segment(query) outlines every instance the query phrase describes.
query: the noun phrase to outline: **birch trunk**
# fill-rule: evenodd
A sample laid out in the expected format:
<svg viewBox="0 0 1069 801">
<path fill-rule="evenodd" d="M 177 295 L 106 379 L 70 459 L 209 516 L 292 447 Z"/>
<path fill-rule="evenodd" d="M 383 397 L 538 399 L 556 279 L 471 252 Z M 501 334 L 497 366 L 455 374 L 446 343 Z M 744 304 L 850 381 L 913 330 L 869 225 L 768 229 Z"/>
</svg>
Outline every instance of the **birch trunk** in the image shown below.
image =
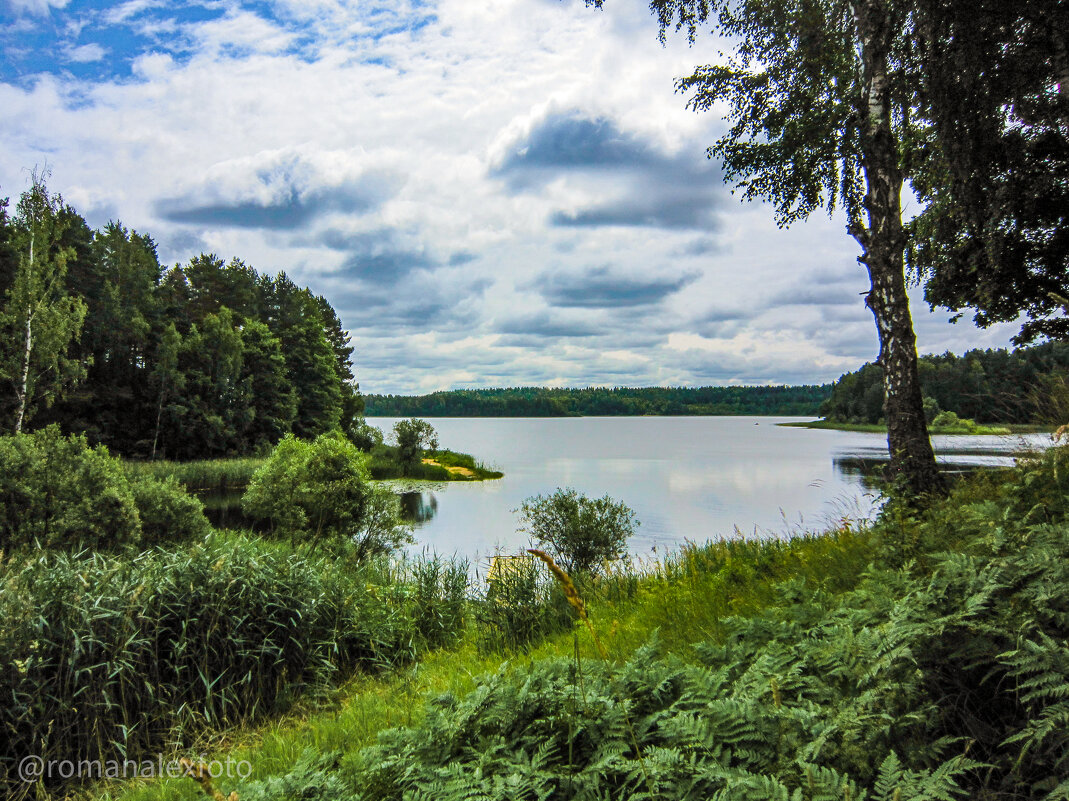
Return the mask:
<svg viewBox="0 0 1069 801">
<path fill-rule="evenodd" d="M 25 415 L 29 385 L 29 375 L 32 352 L 32 327 L 34 310 L 28 298 L 27 302 L 26 317 L 24 329 L 24 345 L 20 380 L 16 394 L 18 403 L 14 428 L 14 434 L 21 433 Z M 31 229 L 29 248 L 29 264 L 31 271 L 33 268 L 34 254 L 34 234 Z"/>
<path fill-rule="evenodd" d="M 884 406 L 892 473 L 902 478 L 914 498 L 944 491 L 944 484 L 937 468 L 924 415 L 914 333 L 904 275 L 904 252 L 906 240 L 901 217 L 901 194 L 904 179 L 898 161 L 898 144 L 892 127 L 888 61 L 890 45 L 895 32 L 883 0 L 860 0 L 854 7 L 861 49 L 863 98 L 861 114 L 861 150 L 866 189 L 863 205 L 869 225 L 850 229 L 864 251 L 858 260 L 866 266 L 872 287 L 865 300 L 874 316 L 881 346 L 878 360 L 883 372 L 885 395 Z"/>
</svg>

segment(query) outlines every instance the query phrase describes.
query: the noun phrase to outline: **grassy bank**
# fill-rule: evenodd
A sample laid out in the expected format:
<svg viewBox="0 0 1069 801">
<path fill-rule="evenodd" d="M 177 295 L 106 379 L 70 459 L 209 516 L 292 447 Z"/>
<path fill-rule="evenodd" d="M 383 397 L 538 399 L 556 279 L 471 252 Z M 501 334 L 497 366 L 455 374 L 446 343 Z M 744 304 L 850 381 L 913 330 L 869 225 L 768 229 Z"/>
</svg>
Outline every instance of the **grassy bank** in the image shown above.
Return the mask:
<svg viewBox="0 0 1069 801">
<path fill-rule="evenodd" d="M 607 658 L 602 660 L 585 629 L 566 619 L 562 629 L 542 633 L 529 648 L 503 648 L 484 636 L 496 607 L 473 603 L 469 626 L 457 644 L 383 676 L 362 676 L 343 686 L 331 703 L 261 728 L 237 730 L 217 753 L 252 762 L 252 777 L 227 784 L 243 801 L 294 798 L 346 801 L 410 797 L 534 798 L 538 797 L 777 798 L 1065 798 L 1069 790 L 1069 734 L 1059 722 L 1069 715 L 1069 665 L 1063 654 L 1069 631 L 1069 455 L 1058 449 L 1014 472 L 976 476 L 957 485 L 951 498 L 922 514 L 894 507 L 872 528 L 852 526 L 784 542 L 752 540 L 691 546 L 668 559 L 623 567 L 581 587 Z M 95 797 L 109 801 L 196 798 L 191 781 L 97 787 Z M 533 611 L 553 618 L 550 606 Z"/>
<path fill-rule="evenodd" d="M 1012 424 L 984 425 L 976 424 L 972 426 L 929 426 L 929 434 L 934 435 L 1005 435 L 1023 433 L 1037 433 L 1053 431 L 1053 427 L 1040 425 Z M 887 434 L 886 425 L 822 420 L 807 422 L 790 422 L 776 424 L 785 427 L 789 427 Z"/>
<path fill-rule="evenodd" d="M 854 587 L 876 551 L 867 530 L 846 526 L 834 532 L 782 541 L 734 540 L 689 547 L 667 559 L 618 565 L 604 577 L 581 585 L 598 632 L 612 659 L 623 661 L 655 634 L 665 651 L 695 657 L 690 647 L 694 642 L 723 639 L 728 630 L 724 623 L 733 615 L 750 615 L 774 602 L 781 582 L 790 579 L 808 583 L 812 590 L 837 594 Z M 469 608 L 469 626 L 455 646 L 425 654 L 418 662 L 381 676 L 361 674 L 348 681 L 320 708 L 305 707 L 267 726 L 230 731 L 220 752 L 253 765 L 252 781 L 266 781 L 304 771 L 310 760 L 318 765 L 322 754 L 334 768 L 359 761 L 363 747 L 374 744 L 379 734 L 392 727 L 418 725 L 427 716 L 426 697 L 444 694 L 462 695 L 476 688 L 485 676 L 499 671 L 520 672 L 540 660 L 571 657 L 578 650 L 584 660 L 599 659 L 594 645 L 574 624 L 558 589 L 544 575 L 538 592 L 529 597 L 529 606 L 510 615 L 550 620 L 552 626 L 527 647 L 508 647 L 501 627 L 524 625 L 484 606 L 485 596 L 473 598 Z M 161 782 L 115 786 L 86 796 L 109 801 L 156 801 L 198 798 L 190 780 L 171 779 Z M 255 790 L 238 788 L 240 799 L 260 797 Z M 289 784 L 278 798 L 300 796 Z M 332 798 L 313 794 L 301 797 Z"/>
<path fill-rule="evenodd" d="M 447 450 L 427 451 L 420 463 L 406 464 L 397 459 L 397 447 L 382 445 L 372 449 L 369 467 L 372 478 L 379 480 L 403 478 L 436 481 L 481 481 L 501 478 L 504 474 L 500 471 L 489 468 L 476 460 L 470 455 Z"/>
</svg>

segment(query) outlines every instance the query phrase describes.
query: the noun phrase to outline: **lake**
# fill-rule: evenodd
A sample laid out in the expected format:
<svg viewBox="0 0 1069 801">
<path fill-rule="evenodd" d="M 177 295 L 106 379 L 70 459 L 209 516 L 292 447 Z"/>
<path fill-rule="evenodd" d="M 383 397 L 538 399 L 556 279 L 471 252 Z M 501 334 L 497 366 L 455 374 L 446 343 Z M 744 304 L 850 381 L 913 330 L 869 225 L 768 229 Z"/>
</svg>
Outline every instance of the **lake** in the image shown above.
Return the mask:
<svg viewBox="0 0 1069 801">
<path fill-rule="evenodd" d="M 609 495 L 632 506 L 641 524 L 629 547 L 638 557 L 665 550 L 689 540 L 699 542 L 743 533 L 776 536 L 823 528 L 835 520 L 872 515 L 876 498 L 866 486 L 865 473 L 876 462 L 886 459 L 886 435 L 784 427 L 775 424 L 812 418 L 733 417 L 584 417 L 580 418 L 430 418 L 443 448 L 467 453 L 506 474 L 498 481 L 425 485 L 403 496 L 406 511 L 416 526 L 414 552 L 424 549 L 479 560 L 499 550 L 513 553 L 527 546 L 527 535 L 518 531 L 515 510 L 529 496 L 551 493 L 558 487 L 571 487 L 590 496 Z M 1013 464 L 1012 453 L 1028 447 L 1039 448 L 1050 443 L 1049 434 L 1001 436 L 945 436 L 932 438 L 940 461 L 952 470 Z M 389 433 L 395 418 L 368 418 L 368 422 Z"/>
</svg>

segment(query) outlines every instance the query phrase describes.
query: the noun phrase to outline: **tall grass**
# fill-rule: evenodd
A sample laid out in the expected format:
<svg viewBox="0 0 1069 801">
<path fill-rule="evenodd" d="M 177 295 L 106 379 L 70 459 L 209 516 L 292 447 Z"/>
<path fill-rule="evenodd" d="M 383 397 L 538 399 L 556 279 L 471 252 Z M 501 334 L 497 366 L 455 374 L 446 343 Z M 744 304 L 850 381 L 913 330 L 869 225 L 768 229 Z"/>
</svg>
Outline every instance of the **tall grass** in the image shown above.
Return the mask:
<svg viewBox="0 0 1069 801">
<path fill-rule="evenodd" d="M 424 648 L 451 641 L 463 627 L 466 567 L 426 559 L 397 563 L 381 560 L 360 567 L 244 536 L 215 534 L 188 548 L 148 551 L 133 559 L 84 554 L 44 553 L 2 565 L 0 604 L 0 726 L 6 743 L 0 754 L 9 784 L 0 788 L 13 798 L 34 788 L 14 782 L 16 764 L 25 756 L 79 761 L 135 758 L 165 744 L 186 745 L 205 731 L 247 724 L 284 709 L 301 694 L 361 668 L 372 671 L 409 662 Z"/>
<path fill-rule="evenodd" d="M 243 490 L 250 482 L 254 473 L 263 465 L 266 459 L 257 457 L 238 458 L 203 460 L 185 462 L 163 461 L 125 461 L 124 466 L 128 475 L 133 478 L 145 476 L 161 479 L 172 476 L 190 492 L 223 492 Z"/>
</svg>

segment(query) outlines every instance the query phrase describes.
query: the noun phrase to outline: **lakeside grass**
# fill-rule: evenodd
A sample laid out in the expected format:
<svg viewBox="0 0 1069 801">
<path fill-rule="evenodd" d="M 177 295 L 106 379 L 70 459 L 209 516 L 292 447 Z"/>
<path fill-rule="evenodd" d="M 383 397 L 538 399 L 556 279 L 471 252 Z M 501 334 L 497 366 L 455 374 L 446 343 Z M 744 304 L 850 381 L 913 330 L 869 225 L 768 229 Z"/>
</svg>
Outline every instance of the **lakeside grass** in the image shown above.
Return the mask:
<svg viewBox="0 0 1069 801">
<path fill-rule="evenodd" d="M 722 639 L 725 617 L 752 614 L 775 602 L 778 584 L 790 580 L 804 583 L 809 590 L 837 594 L 854 588 L 876 553 L 877 545 L 868 529 L 845 522 L 840 528 L 822 534 L 798 536 L 787 540 L 748 539 L 715 541 L 702 546 L 690 545 L 662 559 L 616 563 L 605 576 L 584 586 L 583 593 L 593 622 L 612 662 L 622 662 L 655 635 L 666 652 L 693 660 L 692 644 Z M 318 702 L 305 700 L 286 715 L 263 726 L 220 733 L 205 732 L 200 748 L 208 757 L 250 761 L 253 780 L 282 775 L 293 769 L 306 751 L 342 753 L 341 761 L 352 760 L 385 729 L 418 724 L 423 717 L 425 697 L 445 693 L 461 695 L 473 689 L 484 674 L 520 669 L 546 657 L 569 657 L 579 653 L 583 659 L 598 659 L 595 647 L 584 630 L 569 626 L 526 649 L 488 649 L 477 622 L 471 621 L 458 645 L 427 653 L 415 664 L 380 676 L 358 675 Z M 114 784 L 82 791 L 80 798 L 113 801 L 173 801 L 198 798 L 198 790 L 188 778 Z"/>
<path fill-rule="evenodd" d="M 1024 433 L 1046 433 L 1055 430 L 1052 426 L 1029 424 L 1008 424 L 986 425 L 978 424 L 972 427 L 958 426 L 936 427 L 929 426 L 929 435 L 1006 435 Z M 777 423 L 778 426 L 789 427 L 871 433 L 887 433 L 886 425 L 832 421 L 822 419 L 809 422 L 791 422 Z"/>
</svg>

